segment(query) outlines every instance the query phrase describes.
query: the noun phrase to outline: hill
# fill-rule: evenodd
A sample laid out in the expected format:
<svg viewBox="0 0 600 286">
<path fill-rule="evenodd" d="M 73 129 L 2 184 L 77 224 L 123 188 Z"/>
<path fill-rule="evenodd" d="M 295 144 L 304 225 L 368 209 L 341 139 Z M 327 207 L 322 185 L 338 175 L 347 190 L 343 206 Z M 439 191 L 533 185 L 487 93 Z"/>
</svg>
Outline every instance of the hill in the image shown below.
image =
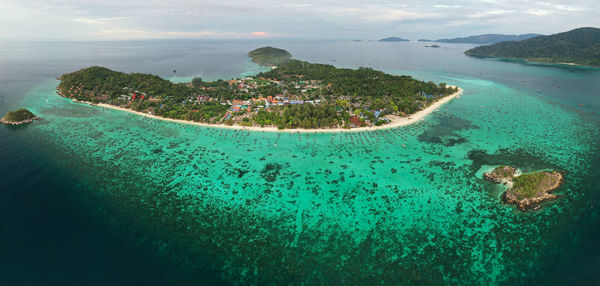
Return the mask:
<svg viewBox="0 0 600 286">
<path fill-rule="evenodd" d="M 10 111 L 2 118 L 0 120 L 1 123 L 13 125 L 18 125 L 28 123 L 36 119 L 38 119 L 38 117 L 30 111 L 24 108 L 21 108 L 16 110 Z"/>
<path fill-rule="evenodd" d="M 410 40 L 402 38 L 396 37 L 389 37 L 382 39 L 381 39 L 377 41 L 384 42 L 401 42 L 410 41 Z"/>
<path fill-rule="evenodd" d="M 507 41 L 520 41 L 536 37 L 542 35 L 538 34 L 530 34 L 514 35 L 492 34 L 485 34 L 481 35 L 477 35 L 465 37 L 461 37 L 448 39 L 439 39 L 434 42 L 455 43 L 462 43 L 485 44 L 493 44 L 498 42 Z"/>
<path fill-rule="evenodd" d="M 510 41 L 497 43 L 489 46 L 481 46 L 466 51 L 465 54 L 470 56 L 485 57 L 516 58 L 528 60 L 532 61 L 569 63 L 592 66 L 600 66 L 600 29 L 596 28 L 579 28 L 571 31 L 547 36 L 541 36 L 519 42 Z"/>
<path fill-rule="evenodd" d="M 292 56 L 288 51 L 281 49 L 270 47 L 262 47 L 249 52 L 248 54 L 254 62 L 260 65 L 265 66 L 274 66 L 279 65 L 286 62 L 290 60 Z"/>
</svg>

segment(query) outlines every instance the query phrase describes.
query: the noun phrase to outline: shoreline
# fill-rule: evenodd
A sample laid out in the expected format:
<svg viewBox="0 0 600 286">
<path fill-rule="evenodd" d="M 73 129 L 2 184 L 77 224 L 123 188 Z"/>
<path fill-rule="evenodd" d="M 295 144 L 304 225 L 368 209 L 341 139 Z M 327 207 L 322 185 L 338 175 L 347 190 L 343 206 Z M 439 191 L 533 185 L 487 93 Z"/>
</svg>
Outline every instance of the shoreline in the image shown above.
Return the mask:
<svg viewBox="0 0 600 286">
<path fill-rule="evenodd" d="M 36 116 L 36 117 L 17 122 L 5 120 L 5 118 L 4 117 L 0 119 L 0 123 L 8 125 L 13 125 L 15 126 L 22 125 L 33 122 L 35 120 L 37 120 L 41 118 L 39 117 Z"/>
<path fill-rule="evenodd" d="M 513 61 L 522 61 L 522 63 L 533 65 L 552 66 L 566 66 L 580 68 L 587 68 L 600 69 L 600 66 L 588 65 L 578 63 L 568 62 L 541 61 L 534 58 L 533 59 L 529 58 L 503 57 L 492 56 L 480 55 L 467 55 L 469 56 L 477 58 L 506 60 Z"/>
<path fill-rule="evenodd" d="M 446 103 L 462 94 L 463 90 L 458 87 L 458 91 L 442 98 L 434 102 L 429 106 L 407 117 L 401 117 L 394 115 L 383 117 L 392 120 L 387 124 L 379 126 L 363 127 L 347 129 L 339 127 L 334 128 L 312 129 L 305 129 L 301 128 L 291 129 L 279 129 L 273 126 L 264 127 L 254 126 L 250 127 L 237 125 L 211 124 L 178 119 L 174 119 L 145 113 L 125 108 L 102 103 L 83 102 L 74 100 L 72 102 L 88 104 L 94 106 L 113 109 L 131 113 L 155 119 L 178 123 L 208 127 L 242 130 L 260 132 L 302 133 L 329 133 L 352 132 L 373 131 L 394 128 L 412 124 L 422 120 L 428 115 Z M 456 86 L 447 85 L 451 87 Z"/>
</svg>

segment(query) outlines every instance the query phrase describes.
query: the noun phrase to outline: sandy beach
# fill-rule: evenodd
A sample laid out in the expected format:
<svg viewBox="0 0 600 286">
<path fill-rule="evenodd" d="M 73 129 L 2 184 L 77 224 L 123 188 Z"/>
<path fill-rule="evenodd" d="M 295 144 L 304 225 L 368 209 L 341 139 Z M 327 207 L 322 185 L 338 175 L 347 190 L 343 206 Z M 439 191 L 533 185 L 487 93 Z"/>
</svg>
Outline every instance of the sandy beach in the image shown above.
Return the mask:
<svg viewBox="0 0 600 286">
<path fill-rule="evenodd" d="M 139 115 L 166 121 L 188 124 L 207 127 L 221 128 L 242 130 L 262 132 L 306 133 L 330 133 L 349 132 L 372 131 L 387 129 L 409 125 L 418 122 L 431 113 L 453 99 L 462 94 L 463 90 L 458 87 L 458 91 L 452 94 L 442 98 L 432 104 L 426 108 L 407 117 L 393 116 L 387 115 L 389 116 L 384 117 L 392 121 L 389 123 L 384 125 L 346 129 L 340 127 L 336 128 L 312 129 L 304 129 L 300 128 L 292 129 L 285 129 L 281 130 L 274 126 L 262 127 L 257 126 L 249 127 L 237 125 L 211 124 L 190 121 L 167 118 L 136 111 L 130 109 L 99 103 L 95 106 L 106 108 L 114 109 L 126 112 L 134 113 Z M 91 104 L 87 102 L 82 102 L 80 103 Z"/>
</svg>

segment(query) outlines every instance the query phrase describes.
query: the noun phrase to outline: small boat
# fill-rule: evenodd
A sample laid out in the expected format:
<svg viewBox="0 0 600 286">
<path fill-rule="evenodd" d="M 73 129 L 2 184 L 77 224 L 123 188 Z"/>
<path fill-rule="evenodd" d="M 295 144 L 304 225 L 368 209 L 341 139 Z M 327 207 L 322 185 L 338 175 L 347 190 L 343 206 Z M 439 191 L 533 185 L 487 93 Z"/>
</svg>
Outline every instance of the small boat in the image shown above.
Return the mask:
<svg viewBox="0 0 600 286">
<path fill-rule="evenodd" d="M 406 148 L 406 147 L 403 143 L 401 146 L 405 148 Z"/>
</svg>

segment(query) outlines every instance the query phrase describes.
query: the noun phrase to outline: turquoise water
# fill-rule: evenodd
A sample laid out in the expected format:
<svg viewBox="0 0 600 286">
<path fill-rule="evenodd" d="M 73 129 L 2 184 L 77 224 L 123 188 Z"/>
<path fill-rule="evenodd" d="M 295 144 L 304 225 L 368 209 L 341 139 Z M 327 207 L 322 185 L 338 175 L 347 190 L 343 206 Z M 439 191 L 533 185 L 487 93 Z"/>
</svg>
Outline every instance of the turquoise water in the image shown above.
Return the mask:
<svg viewBox="0 0 600 286">
<path fill-rule="evenodd" d="M 15 105 L 25 106 L 43 118 L 25 129 L 3 131 L 21 133 L 19 139 L 26 147 L 44 143 L 35 153 L 72 178 L 68 195 L 86 204 L 86 212 L 96 220 L 105 221 L 116 237 L 126 236 L 127 244 L 146 243 L 156 261 L 164 261 L 192 276 L 211 277 L 207 283 L 258 284 L 272 283 L 311 284 L 525 284 L 532 279 L 542 279 L 565 258 L 575 254 L 598 233 L 597 171 L 600 136 L 598 109 L 592 103 L 579 108 L 579 102 L 593 102 L 588 91 L 579 95 L 570 82 L 577 83 L 583 77 L 599 78 L 599 72 L 533 66 L 478 60 L 475 64 L 452 49 L 448 61 L 457 70 L 433 69 L 434 60 L 416 68 L 409 63 L 383 65 L 387 57 L 373 55 L 367 51 L 390 48 L 375 42 L 364 48 L 369 56 L 331 52 L 338 44 L 325 43 L 322 50 L 339 62 L 339 66 L 355 66 L 352 61 L 362 61 L 389 72 L 461 86 L 465 93 L 415 125 L 382 131 L 350 133 L 300 134 L 239 131 L 165 122 L 113 110 L 74 103 L 53 93 L 58 81 L 49 77 L 38 80 Z M 523 213 L 500 202 L 501 189 L 480 179 L 482 171 L 503 163 L 527 170 L 556 169 L 565 172 L 566 182 L 556 193 L 565 197 L 546 205 L 540 211 Z M 250 74 L 261 69 L 243 59 L 235 76 Z M 302 50 L 304 43 L 281 43 L 302 51 L 303 59 L 316 61 L 313 49 Z M 396 61 L 417 53 L 423 59 L 430 56 L 411 46 Z M 541 94 L 530 80 L 551 79 Z M 554 88 L 556 77 L 564 81 L 566 91 Z M 203 71 L 172 79 L 185 81 Z M 599 266 L 592 261 L 590 274 Z"/>
</svg>

